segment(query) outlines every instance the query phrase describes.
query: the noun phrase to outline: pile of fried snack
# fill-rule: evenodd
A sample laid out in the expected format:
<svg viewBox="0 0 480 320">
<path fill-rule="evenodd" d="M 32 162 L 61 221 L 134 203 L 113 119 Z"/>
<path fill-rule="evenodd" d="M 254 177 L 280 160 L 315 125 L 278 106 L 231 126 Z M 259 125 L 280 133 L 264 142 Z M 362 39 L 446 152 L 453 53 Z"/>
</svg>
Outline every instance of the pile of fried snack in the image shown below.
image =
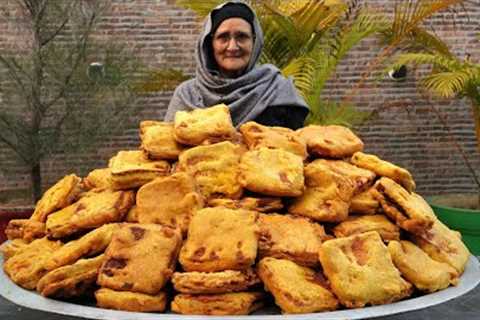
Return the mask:
<svg viewBox="0 0 480 320">
<path fill-rule="evenodd" d="M 457 284 L 469 258 L 469 253 L 458 233 L 449 229 L 439 221 L 423 198 L 415 192 L 415 182 L 408 171 L 374 155 L 363 153 L 363 143 L 351 130 L 341 126 L 308 126 L 295 131 L 287 128 L 265 126 L 250 121 L 234 129 L 227 105 L 218 105 L 209 108 L 177 113 L 173 123 L 144 121 L 140 125 L 141 145 L 139 150 L 119 151 L 109 162 L 107 168 L 93 170 L 83 179 L 73 174 L 66 176 L 45 192 L 30 219 L 11 221 L 6 230 L 9 241 L 2 246 L 5 273 L 18 285 L 52 298 L 67 299 L 94 295 L 98 307 L 141 312 L 163 312 L 168 310 L 183 314 L 230 315 L 248 314 L 269 303 L 277 305 L 283 313 L 309 313 L 390 303 L 420 293 L 429 293 Z"/>
</svg>

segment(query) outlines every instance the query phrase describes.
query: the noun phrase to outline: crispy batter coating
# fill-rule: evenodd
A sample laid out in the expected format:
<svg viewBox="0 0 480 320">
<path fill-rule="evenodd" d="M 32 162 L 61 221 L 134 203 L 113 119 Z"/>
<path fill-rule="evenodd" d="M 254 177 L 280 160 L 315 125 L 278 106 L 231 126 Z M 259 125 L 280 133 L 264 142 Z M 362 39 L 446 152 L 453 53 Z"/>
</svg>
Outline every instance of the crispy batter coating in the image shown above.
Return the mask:
<svg viewBox="0 0 480 320">
<path fill-rule="evenodd" d="M 183 151 L 184 147 L 175 140 L 174 133 L 174 124 L 169 122 L 149 121 L 142 121 L 140 124 L 140 134 L 141 144 L 140 148 L 146 155 L 150 159 L 169 159 L 174 160 L 178 158 L 179 154 Z"/>
<path fill-rule="evenodd" d="M 64 177 L 46 191 L 37 203 L 34 211 L 31 217 L 32 220 L 43 222 L 47 221 L 47 216 L 53 212 L 61 209 L 69 205 L 74 202 L 82 191 L 80 185 L 81 179 L 74 174 L 71 174 Z"/>
<path fill-rule="evenodd" d="M 338 301 L 332 293 L 327 283 L 320 272 L 316 272 L 312 269 L 298 265 L 292 261 L 268 257 L 261 260 L 257 267 L 258 273 L 267 290 L 271 292 L 275 299 L 275 303 L 281 308 L 284 313 L 305 313 L 327 311 L 335 310 L 338 306 Z"/>
<path fill-rule="evenodd" d="M 317 266 L 319 263 L 318 258 L 318 254 L 322 241 L 329 239 L 330 237 L 326 235 L 324 228 L 320 224 L 312 222 L 307 218 L 298 216 L 277 214 L 260 214 L 258 224 L 260 228 L 259 249 L 259 257 L 265 257 L 269 256 L 271 257 L 287 259 L 306 266 Z"/>
<path fill-rule="evenodd" d="M 4 261 L 5 261 L 22 251 L 24 248 L 28 247 L 28 242 L 22 239 L 13 239 L 0 245 L 0 251 L 3 255 Z"/>
<path fill-rule="evenodd" d="M 258 217 L 258 213 L 254 211 L 249 211 L 240 209 L 236 210 L 220 207 L 199 209 L 191 221 L 188 232 L 188 236 L 180 252 L 179 260 L 185 271 L 192 271 L 211 272 L 227 270 L 241 270 L 249 268 L 254 262 L 257 254 L 258 240 L 258 228 L 256 221 Z"/>
<path fill-rule="evenodd" d="M 43 262 L 49 258 L 53 252 L 61 248 L 62 244 L 60 241 L 51 241 L 45 237 L 43 238 L 34 240 L 6 261 L 3 266 L 5 272 L 15 283 L 24 288 L 32 290 L 36 288 L 37 283 L 43 275 L 44 275 L 48 272 L 43 267 Z"/>
<path fill-rule="evenodd" d="M 167 296 L 165 292 L 160 292 L 154 295 L 150 295 L 142 293 L 123 291 L 117 291 L 106 288 L 101 288 L 94 293 L 97 301 L 97 306 L 103 308 L 121 310 L 135 312 L 162 312 L 166 309 Z"/>
<path fill-rule="evenodd" d="M 241 209 L 252 210 L 260 212 L 273 212 L 281 210 L 284 207 L 281 198 L 271 197 L 264 197 L 258 198 L 250 197 L 246 197 L 241 199 L 236 200 L 232 199 L 212 199 L 208 201 L 208 207 L 215 207 L 219 206 L 228 208 L 233 209 Z"/>
<path fill-rule="evenodd" d="M 83 184 L 85 188 L 90 189 L 100 188 L 107 189 L 111 189 L 112 187 L 111 176 L 111 168 L 101 168 L 99 169 L 95 169 L 90 172 L 89 173 L 86 178 L 83 179 Z"/>
<path fill-rule="evenodd" d="M 305 141 L 299 137 L 297 133 L 293 130 L 288 128 L 271 126 L 264 126 L 253 121 L 250 121 L 240 126 L 239 130 L 242 134 L 247 145 L 250 150 L 258 149 L 264 147 L 272 149 L 282 149 L 293 153 L 305 159 L 308 155 L 306 147 Z"/>
<path fill-rule="evenodd" d="M 104 259 L 104 255 L 102 255 L 89 259 L 83 259 L 79 260 L 73 264 L 64 266 L 49 272 L 40 279 L 36 287 L 38 292 L 45 297 L 68 298 L 81 296 L 89 293 L 95 284 L 100 267 Z"/>
<path fill-rule="evenodd" d="M 236 199 L 240 198 L 242 194 L 242 187 L 237 180 L 239 173 L 239 165 L 240 157 L 243 151 L 242 147 L 227 141 L 210 145 L 194 147 L 183 152 L 179 157 L 179 161 L 176 170 L 181 172 L 185 172 L 194 178 L 197 187 L 200 193 L 207 199 L 219 197 L 224 197 Z"/>
<path fill-rule="evenodd" d="M 263 305 L 264 294 L 260 292 L 237 292 L 235 293 L 201 295 L 177 294 L 171 304 L 172 311 L 181 314 L 204 315 L 247 315 L 262 307 Z"/>
<path fill-rule="evenodd" d="M 309 126 L 296 130 L 300 137 L 306 141 L 307 147 L 310 154 L 316 156 L 334 158 L 342 158 L 351 156 L 354 153 L 358 151 L 362 151 L 364 146 L 363 142 L 349 129 L 345 127 L 336 125 L 323 126 L 317 125 L 309 125 Z"/>
<path fill-rule="evenodd" d="M 176 290 L 182 293 L 193 294 L 213 294 L 234 292 L 243 291 L 256 284 L 260 283 L 260 280 L 253 269 L 239 270 L 229 270 L 217 272 L 175 272 L 172 278 L 172 282 Z"/>
<path fill-rule="evenodd" d="M 136 204 L 132 206 L 127 213 L 124 219 L 125 222 L 134 223 L 138 223 L 138 208 Z"/>
<path fill-rule="evenodd" d="M 44 237 L 46 233 L 46 228 L 45 223 L 41 222 L 31 219 L 13 219 L 9 221 L 9 222 L 5 230 L 5 234 L 9 240 L 16 239 L 22 239 L 30 243 L 32 240 Z"/>
<path fill-rule="evenodd" d="M 239 180 L 242 186 L 251 191 L 271 196 L 300 196 L 304 190 L 303 162 L 302 158 L 290 152 L 280 149 L 275 149 L 262 148 L 246 152 L 241 159 Z"/>
<path fill-rule="evenodd" d="M 201 108 L 190 111 L 179 111 L 175 114 L 174 125 L 174 135 L 176 140 L 181 143 L 188 145 L 200 145 L 206 140 L 213 140 L 217 142 L 233 139 L 232 138 L 235 134 L 235 129 L 233 125 L 228 106 L 224 104 L 220 104 L 207 108 Z"/>
<path fill-rule="evenodd" d="M 49 216 L 46 224 L 48 236 L 54 238 L 60 238 L 74 234 L 81 231 L 90 230 L 109 223 L 122 221 L 124 217 L 134 202 L 134 193 L 131 191 L 120 191 L 104 190 L 97 193 L 92 193 L 82 198 L 77 202 L 61 210 L 54 213 Z"/>
<path fill-rule="evenodd" d="M 352 213 L 368 215 L 373 215 L 378 213 L 382 213 L 382 208 L 378 200 L 374 196 L 372 190 L 374 187 L 372 186 L 367 190 L 356 195 L 352 198 L 350 203 L 349 212 Z"/>
<path fill-rule="evenodd" d="M 404 298 L 410 295 L 412 291 L 412 285 L 401 278 L 400 273 L 395 267 L 387 249 L 377 232 L 371 231 L 366 233 L 330 240 L 323 243 L 319 252 L 319 258 L 325 274 L 329 280 L 333 291 L 343 305 L 349 308 L 363 307 L 367 304 L 376 305 L 390 303 Z"/>
<path fill-rule="evenodd" d="M 164 160 L 150 160 L 146 158 L 142 151 L 135 150 L 133 151 L 119 151 L 110 161 L 109 165 L 111 168 L 111 183 L 113 188 L 117 190 L 120 189 L 129 189 L 139 187 L 157 177 L 169 174 L 170 170 L 170 164 Z"/>
<path fill-rule="evenodd" d="M 371 154 L 366 154 L 361 152 L 357 152 L 351 157 L 351 162 L 357 166 L 363 168 L 370 170 L 374 172 L 380 176 L 387 177 L 395 181 L 401 185 L 409 192 L 413 192 L 416 187 L 415 181 L 409 171 L 396 165 L 382 159 L 376 156 Z"/>
<path fill-rule="evenodd" d="M 179 249 L 182 241 L 182 237 L 179 229 L 175 229 L 167 226 L 152 224 L 124 224 L 121 229 L 115 232 L 111 242 L 105 252 L 106 257 L 99 274 L 97 282 L 100 286 L 120 291 L 130 291 L 154 295 L 158 293 L 170 278 L 174 270 Z"/>
<path fill-rule="evenodd" d="M 409 241 L 391 241 L 388 245 L 388 249 L 395 265 L 400 271 L 403 277 L 420 290 L 428 292 L 434 292 L 445 288 L 452 284 L 456 285 L 458 282 L 458 272 L 452 267 L 445 263 L 438 262 L 432 259 L 423 251 L 418 247 Z"/>
<path fill-rule="evenodd" d="M 192 217 L 196 210 L 203 207 L 203 200 L 201 195 L 196 192 L 195 182 L 191 176 L 183 172 L 179 172 L 170 176 L 156 179 L 142 186 L 137 193 L 136 199 L 137 205 L 137 218 L 139 223 L 157 223 L 180 228 L 184 234 L 188 230 L 188 226 Z"/>
<path fill-rule="evenodd" d="M 377 231 L 381 237 L 383 241 L 388 242 L 392 240 L 400 240 L 400 231 L 399 227 L 394 224 L 387 219 L 384 215 L 368 215 L 366 216 L 353 216 L 349 217 L 346 221 L 342 222 L 334 227 L 333 230 L 334 233 L 337 238 L 345 237 L 370 231 Z"/>
</svg>

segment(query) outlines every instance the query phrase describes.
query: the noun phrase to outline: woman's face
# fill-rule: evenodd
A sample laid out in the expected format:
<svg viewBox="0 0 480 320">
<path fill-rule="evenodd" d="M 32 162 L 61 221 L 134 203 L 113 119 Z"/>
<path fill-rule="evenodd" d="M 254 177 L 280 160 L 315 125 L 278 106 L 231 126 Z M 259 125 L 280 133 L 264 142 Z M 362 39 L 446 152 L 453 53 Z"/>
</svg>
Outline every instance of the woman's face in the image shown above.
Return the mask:
<svg viewBox="0 0 480 320">
<path fill-rule="evenodd" d="M 215 33 L 212 41 L 214 56 L 220 71 L 225 77 L 233 78 L 242 74 L 242 73 L 248 65 L 252 54 L 253 42 L 253 34 L 251 26 L 248 22 L 241 18 L 230 18 L 225 20 L 220 24 Z"/>
</svg>

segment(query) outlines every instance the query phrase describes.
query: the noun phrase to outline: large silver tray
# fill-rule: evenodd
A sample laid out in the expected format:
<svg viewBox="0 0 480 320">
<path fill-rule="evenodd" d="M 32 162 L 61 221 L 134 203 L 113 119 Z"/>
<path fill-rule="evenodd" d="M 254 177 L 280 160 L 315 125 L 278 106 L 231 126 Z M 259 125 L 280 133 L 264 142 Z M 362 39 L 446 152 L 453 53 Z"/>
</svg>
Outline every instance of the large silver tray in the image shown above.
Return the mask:
<svg viewBox="0 0 480 320">
<path fill-rule="evenodd" d="M 255 317 L 267 320 L 280 319 L 294 320 L 327 319 L 331 320 L 358 319 L 364 319 L 395 314 L 403 312 L 416 310 L 439 304 L 463 295 L 477 286 L 480 281 L 480 263 L 475 257 L 471 256 L 458 285 L 438 292 L 385 305 L 329 312 L 292 315 L 271 314 L 273 310 L 263 310 L 255 313 Z M 144 313 L 117 311 L 70 303 L 45 298 L 33 291 L 24 290 L 13 283 L 0 268 L 0 295 L 16 304 L 33 309 L 55 313 L 92 319 L 121 320 L 162 320 L 185 319 L 212 319 L 212 316 L 185 316 L 176 314 Z M 221 319 L 252 320 L 253 316 L 222 316 Z M 0 256 L 0 264 L 3 265 L 3 257 Z"/>
</svg>

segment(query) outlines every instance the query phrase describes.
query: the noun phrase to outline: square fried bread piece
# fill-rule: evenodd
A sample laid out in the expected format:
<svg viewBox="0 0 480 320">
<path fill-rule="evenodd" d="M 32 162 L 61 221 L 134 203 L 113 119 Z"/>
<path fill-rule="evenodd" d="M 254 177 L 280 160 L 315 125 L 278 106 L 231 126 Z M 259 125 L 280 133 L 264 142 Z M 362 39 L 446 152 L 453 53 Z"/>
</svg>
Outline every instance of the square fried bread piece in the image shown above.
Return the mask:
<svg viewBox="0 0 480 320">
<path fill-rule="evenodd" d="M 125 291 L 117 291 L 106 288 L 101 288 L 95 292 L 95 295 L 98 307 L 102 308 L 136 312 L 162 312 L 165 310 L 167 301 L 167 296 L 165 292 L 160 292 L 154 295 L 152 295 L 141 293 Z"/>
<path fill-rule="evenodd" d="M 203 200 L 201 195 L 196 192 L 196 188 L 194 180 L 189 174 L 182 172 L 178 172 L 170 176 L 158 178 L 142 186 L 138 191 L 136 196 L 137 210 L 137 218 L 139 223 L 151 223 L 162 224 L 174 227 L 179 227 L 184 234 L 188 230 L 188 226 L 192 217 L 196 210 L 203 207 Z"/>
<path fill-rule="evenodd" d="M 175 140 L 174 133 L 174 125 L 170 122 L 148 121 L 142 121 L 140 124 L 140 134 L 141 144 L 140 148 L 149 159 L 169 159 L 174 160 L 178 159 L 179 154 L 183 151 L 184 147 Z"/>
<path fill-rule="evenodd" d="M 169 174 L 170 170 L 170 164 L 164 160 L 150 160 L 146 158 L 142 151 L 133 150 L 131 151 L 120 151 L 110 160 L 109 165 L 111 169 L 111 183 L 113 188 L 117 190 L 120 189 L 129 189 L 139 187 L 157 177 Z"/>
<path fill-rule="evenodd" d="M 68 242 L 58 250 L 53 253 L 49 258 L 45 260 L 43 267 L 47 270 L 53 270 L 63 266 L 72 264 L 81 258 L 90 257 L 104 252 L 111 240 L 114 232 L 120 228 L 120 224 L 112 223 L 110 224 L 106 224 L 89 232 L 78 239 Z"/>
<path fill-rule="evenodd" d="M 399 271 L 395 268 L 387 248 L 376 231 L 372 231 L 348 237 L 329 240 L 323 243 L 319 252 L 319 258 L 325 274 L 329 280 L 333 291 L 343 305 L 349 308 L 363 307 L 368 304 L 374 305 L 390 303 L 409 296 L 412 291 L 412 285 L 401 278 Z"/>
<path fill-rule="evenodd" d="M 46 228 L 45 223 L 41 222 L 31 219 L 11 219 L 5 229 L 5 234 L 9 240 L 16 239 L 22 239 L 30 243 L 32 240 L 44 237 L 46 233 Z"/>
<path fill-rule="evenodd" d="M 288 128 L 271 126 L 264 126 L 253 121 L 250 121 L 240 126 L 239 130 L 242 134 L 245 142 L 250 150 L 258 149 L 263 147 L 273 149 L 282 149 L 293 153 L 305 159 L 308 155 L 305 142 L 298 135 L 294 130 Z"/>
<path fill-rule="evenodd" d="M 68 206 L 76 200 L 82 191 L 81 186 L 80 188 L 81 179 L 74 174 L 71 174 L 64 177 L 46 191 L 37 203 L 31 218 L 33 220 L 41 222 L 45 222 L 49 214 Z"/>
<path fill-rule="evenodd" d="M 470 256 L 470 252 L 461 239 L 461 234 L 450 229 L 439 220 L 435 219 L 433 226 L 429 229 L 420 234 L 413 235 L 413 242 L 429 255 L 433 259 L 437 261 L 446 263 L 455 268 L 460 276 L 463 272 Z"/>
<path fill-rule="evenodd" d="M 353 216 L 349 217 L 346 221 L 342 222 L 334 227 L 333 230 L 334 233 L 337 238 L 345 237 L 370 231 L 377 231 L 381 237 L 383 241 L 388 242 L 392 240 L 400 240 L 400 228 L 394 224 L 383 215 L 368 215 L 364 216 Z"/>
<path fill-rule="evenodd" d="M 31 290 L 36 288 L 37 282 L 48 272 L 43 267 L 43 262 L 49 258 L 55 251 L 62 247 L 62 242 L 49 240 L 45 237 L 44 238 L 34 240 L 6 261 L 3 266 L 5 272 L 13 282 L 22 287 Z"/>
<path fill-rule="evenodd" d="M 400 271 L 403 277 L 420 290 L 428 292 L 434 292 L 445 288 L 452 284 L 456 285 L 458 282 L 458 272 L 452 267 L 445 263 L 438 262 L 432 259 L 422 250 L 411 242 L 402 240 L 403 241 L 392 241 L 387 245 L 394 264 Z"/>
<path fill-rule="evenodd" d="M 413 192 L 416 187 L 415 181 L 409 171 L 387 161 L 383 160 L 376 156 L 371 154 L 366 154 L 362 152 L 357 152 L 351 157 L 351 162 L 358 167 L 370 170 L 374 172 L 379 176 L 387 177 L 395 181 L 401 185 L 409 192 Z"/>
<path fill-rule="evenodd" d="M 220 104 L 211 107 L 195 109 L 191 111 L 180 111 L 176 112 L 174 122 L 174 135 L 176 140 L 181 143 L 188 145 L 200 145 L 206 140 L 211 140 L 219 142 L 232 139 L 235 134 L 235 129 L 233 125 L 228 106 L 224 104 Z"/>
<path fill-rule="evenodd" d="M 251 191 L 271 196 L 290 196 L 294 197 L 299 196 L 303 193 L 304 188 L 303 162 L 302 158 L 290 152 L 280 149 L 275 149 L 261 148 L 257 150 L 251 150 L 244 153 L 241 159 L 239 180 L 242 186 Z"/>
<path fill-rule="evenodd" d="M 297 130 L 297 132 L 302 139 L 304 139 L 307 145 L 308 151 L 311 155 L 322 157 L 337 158 L 341 158 L 348 157 L 358 151 L 362 151 L 364 146 L 363 142 L 349 129 L 345 127 L 337 125 L 322 126 L 318 125 L 310 125 Z"/>
<path fill-rule="evenodd" d="M 253 269 L 249 268 L 249 269 L 239 271 L 237 270 L 228 270 L 216 272 L 175 272 L 172 277 L 172 282 L 176 290 L 182 293 L 193 294 L 213 294 L 234 292 L 243 291 L 256 284 L 260 283 L 260 280 Z"/>
<path fill-rule="evenodd" d="M 111 168 L 101 168 L 99 169 L 95 169 L 90 172 L 89 173 L 83 180 L 83 184 L 85 188 L 90 189 L 100 188 L 107 189 L 111 189 L 112 187 L 111 176 Z"/>
<path fill-rule="evenodd" d="M 29 242 L 26 241 L 22 239 L 13 239 L 0 245 L 0 252 L 2 253 L 4 261 L 5 261 L 12 257 L 23 250 L 24 248 L 28 247 Z"/>
<path fill-rule="evenodd" d="M 257 271 L 267 290 L 271 292 L 275 299 L 275 303 L 281 308 L 284 313 L 307 313 L 336 310 L 338 306 L 338 301 L 330 290 L 322 274 L 306 267 L 303 267 L 289 260 L 268 257 L 262 259 L 257 266 Z"/>
<path fill-rule="evenodd" d="M 323 241 L 330 238 L 325 232 L 324 228 L 319 224 L 313 222 L 306 218 L 298 216 L 277 214 L 259 214 L 258 224 L 260 229 L 259 248 L 259 257 L 265 257 L 269 256 L 271 257 L 287 259 L 306 266 L 316 266 L 319 264 L 318 257 L 318 251 Z"/>
<path fill-rule="evenodd" d="M 349 211 L 351 213 L 367 215 L 373 215 L 378 213 L 382 213 L 382 208 L 379 201 L 374 197 L 373 191 L 374 187 L 372 185 L 369 189 L 354 196 L 351 200 Z"/>
<path fill-rule="evenodd" d="M 124 217 L 134 202 L 134 193 L 131 191 L 123 191 L 101 190 L 98 192 L 92 192 L 75 203 L 61 210 L 49 215 L 46 225 L 48 236 L 54 238 L 62 238 L 76 233 L 93 229 L 108 223 L 117 222 L 122 221 Z"/>
<path fill-rule="evenodd" d="M 281 198 L 271 197 L 263 197 L 259 198 L 251 197 L 246 197 L 237 200 L 233 199 L 212 199 L 208 201 L 208 207 L 216 207 L 218 206 L 233 209 L 241 209 L 252 210 L 260 212 L 273 212 L 281 210 L 284 207 Z"/>
<path fill-rule="evenodd" d="M 375 183 L 375 190 L 372 190 L 373 194 L 380 203 L 385 214 L 399 226 L 408 231 L 415 234 L 420 234 L 432 227 L 435 218 L 436 220 L 434 213 L 424 199 L 419 195 L 415 193 L 410 193 L 400 185 L 390 178 L 383 177 Z"/>
<path fill-rule="evenodd" d="M 172 311 L 180 314 L 201 315 L 247 315 L 262 307 L 264 305 L 263 300 L 266 294 L 259 292 L 237 292 L 233 293 L 200 295 L 181 294 L 177 294 L 171 304 Z"/>
<path fill-rule="evenodd" d="M 239 163 L 241 154 L 243 149 L 238 145 L 227 141 L 210 145 L 194 147 L 185 151 L 180 155 L 176 170 L 182 172 L 186 172 L 194 178 L 197 187 L 199 191 L 206 199 L 218 197 L 239 198 L 243 192 L 242 187 L 237 180 L 239 173 Z"/>
<path fill-rule="evenodd" d="M 243 270 L 248 268 L 253 265 L 257 254 L 258 240 L 258 227 L 256 223 L 258 217 L 258 213 L 254 211 L 249 211 L 240 209 L 234 210 L 222 207 L 199 209 L 194 216 L 189 226 L 188 232 L 188 236 L 180 252 L 179 260 L 185 271 L 213 272 L 227 270 Z"/>
<path fill-rule="evenodd" d="M 111 241 L 105 252 L 106 257 L 99 273 L 97 282 L 100 286 L 120 291 L 130 291 L 154 295 L 158 293 L 170 278 L 174 270 L 182 240 L 181 231 L 167 226 L 152 224 L 124 224 L 121 229 L 115 232 Z"/>
<path fill-rule="evenodd" d="M 104 255 L 100 255 L 90 259 L 80 259 L 73 264 L 60 267 L 45 274 L 39 281 L 36 288 L 41 295 L 46 297 L 65 298 L 77 297 L 89 293 L 95 284 L 100 267 L 104 259 Z"/>
</svg>

